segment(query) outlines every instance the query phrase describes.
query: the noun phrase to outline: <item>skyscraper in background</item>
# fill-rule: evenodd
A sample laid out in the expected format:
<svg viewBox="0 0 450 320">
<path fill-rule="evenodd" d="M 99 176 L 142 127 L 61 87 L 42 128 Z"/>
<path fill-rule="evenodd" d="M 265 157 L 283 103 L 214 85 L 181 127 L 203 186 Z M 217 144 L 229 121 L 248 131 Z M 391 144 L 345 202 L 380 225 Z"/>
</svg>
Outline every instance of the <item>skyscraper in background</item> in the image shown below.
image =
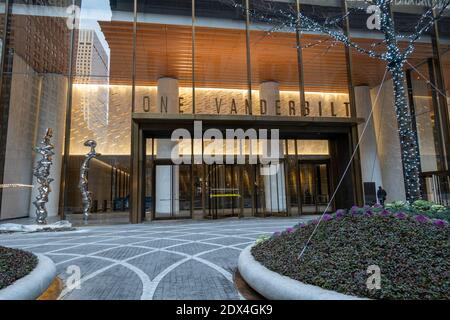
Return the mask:
<svg viewBox="0 0 450 320">
<path fill-rule="evenodd" d="M 83 111 L 84 119 L 87 123 L 89 129 L 96 131 L 98 130 L 102 131 L 108 123 L 109 99 L 109 57 L 95 30 L 91 29 L 80 29 L 78 35 L 78 40 L 77 53 L 75 65 L 76 75 L 76 82 L 86 84 L 86 88 L 83 92 L 80 103 Z"/>
</svg>

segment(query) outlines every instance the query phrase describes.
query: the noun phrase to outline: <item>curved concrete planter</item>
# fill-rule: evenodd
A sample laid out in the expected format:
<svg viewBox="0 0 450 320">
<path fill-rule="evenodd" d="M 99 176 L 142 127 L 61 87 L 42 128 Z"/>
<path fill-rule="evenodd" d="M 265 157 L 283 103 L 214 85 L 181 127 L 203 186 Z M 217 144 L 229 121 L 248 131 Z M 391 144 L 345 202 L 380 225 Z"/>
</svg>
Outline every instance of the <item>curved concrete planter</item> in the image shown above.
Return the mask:
<svg viewBox="0 0 450 320">
<path fill-rule="evenodd" d="M 52 260 L 42 255 L 37 255 L 38 259 L 38 264 L 34 270 L 26 276 L 16 281 L 12 284 L 4 289 L 0 290 L 0 300 L 35 300 L 46 291 L 53 281 L 56 276 L 56 267 Z"/>
<path fill-rule="evenodd" d="M 252 245 L 243 250 L 239 257 L 238 268 L 241 275 L 249 285 L 260 294 L 266 298 L 272 300 L 358 300 L 363 298 L 351 296 L 328 290 L 315 286 L 306 284 L 279 274 L 268 269 L 254 259 L 251 253 L 251 248 L 254 246 Z"/>
</svg>

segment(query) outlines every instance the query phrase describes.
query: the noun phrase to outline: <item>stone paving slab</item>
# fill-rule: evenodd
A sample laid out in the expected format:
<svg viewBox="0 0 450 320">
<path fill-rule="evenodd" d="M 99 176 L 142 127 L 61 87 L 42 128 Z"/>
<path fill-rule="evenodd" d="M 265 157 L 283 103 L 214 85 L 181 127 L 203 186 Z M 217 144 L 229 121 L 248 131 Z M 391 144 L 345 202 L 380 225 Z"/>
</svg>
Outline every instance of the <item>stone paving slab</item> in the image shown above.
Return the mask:
<svg viewBox="0 0 450 320">
<path fill-rule="evenodd" d="M 110 249 L 93 255 L 97 256 L 106 257 L 115 260 L 125 260 L 129 258 L 132 258 L 138 255 L 145 254 L 143 253 L 148 253 L 148 249 L 130 246 L 124 246 L 126 247 L 122 247 Z"/>
<path fill-rule="evenodd" d="M 160 283 L 155 293 L 155 299 L 188 300 L 204 300 L 221 299 L 236 300 L 241 297 L 236 290 L 233 283 L 222 275 L 216 273 L 211 267 L 207 266 L 200 262 L 190 260 L 179 266 L 166 276 Z"/>
<path fill-rule="evenodd" d="M 262 234 L 271 234 L 276 231 L 280 231 L 310 217 L 301 218 L 231 219 L 212 221 L 194 221 L 154 222 L 137 225 L 130 224 L 87 227 L 79 227 L 77 231 L 56 233 L 32 233 L 0 234 L 0 245 L 15 247 L 44 254 L 55 262 L 60 277 L 67 283 L 71 276 L 67 271 L 72 267 L 78 267 L 81 274 L 81 285 L 79 289 L 64 289 L 60 299 L 80 299 L 85 300 L 118 299 L 223 299 L 227 300 L 243 299 L 234 286 L 233 278 L 240 252 Z"/>
<path fill-rule="evenodd" d="M 247 243 L 252 240 L 243 238 L 233 237 L 229 236 L 231 237 L 223 237 L 215 239 L 205 240 L 204 242 L 208 243 L 209 244 L 230 245 L 235 245 L 245 243 Z"/>
<path fill-rule="evenodd" d="M 80 271 L 81 277 L 86 277 L 93 273 L 105 268 L 111 266 L 111 262 L 107 260 L 100 259 L 100 258 L 80 256 L 82 257 L 72 257 L 63 261 L 55 262 L 57 265 L 57 271 L 59 275 L 62 279 L 66 279 L 72 275 L 72 273 L 69 273 L 70 270 L 67 268 L 74 266 L 78 267 Z M 50 259 L 53 256 L 49 255 Z"/>
<path fill-rule="evenodd" d="M 170 248 L 170 251 L 174 251 L 187 254 L 190 255 L 198 254 L 203 252 L 212 250 L 216 249 L 220 249 L 220 246 L 203 243 L 195 242 L 190 242 L 192 243 L 188 243 L 176 246 Z"/>
<path fill-rule="evenodd" d="M 162 272 L 171 266 L 179 262 L 184 259 L 184 257 L 175 253 L 158 251 L 156 252 L 150 253 L 144 256 L 138 257 L 128 261 L 128 263 L 139 268 L 152 280 L 153 280 Z"/>
<path fill-rule="evenodd" d="M 140 246 L 144 246 L 146 247 L 159 249 L 161 248 L 165 248 L 173 246 L 181 245 L 186 243 L 186 241 L 180 241 L 169 239 L 159 239 L 157 240 L 152 240 L 139 243 Z"/>
<path fill-rule="evenodd" d="M 74 290 L 72 294 L 66 297 L 67 300 L 97 300 L 101 299 L 112 300 L 134 300 L 139 299 L 142 291 L 142 284 L 138 276 L 124 266 L 115 266 L 106 272 L 101 273 L 96 277 L 96 281 L 88 281 L 82 285 L 83 290 Z M 126 279 L 126 285 L 120 280 L 121 279 Z"/>
</svg>

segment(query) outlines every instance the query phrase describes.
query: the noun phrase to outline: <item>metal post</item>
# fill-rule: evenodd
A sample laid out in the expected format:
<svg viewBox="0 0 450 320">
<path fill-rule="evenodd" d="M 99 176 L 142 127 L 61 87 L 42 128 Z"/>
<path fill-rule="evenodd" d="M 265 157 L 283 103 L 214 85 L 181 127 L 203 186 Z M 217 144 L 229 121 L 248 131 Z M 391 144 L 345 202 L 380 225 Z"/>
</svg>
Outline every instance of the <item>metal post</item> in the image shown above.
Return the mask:
<svg viewBox="0 0 450 320">
<path fill-rule="evenodd" d="M 245 0 L 246 24 L 246 51 L 247 73 L 248 90 L 249 112 L 251 116 L 253 113 L 252 92 L 252 80 L 251 61 L 251 57 L 250 36 L 250 22 L 249 9 L 250 11 L 249 4 L 249 0 Z"/>
<path fill-rule="evenodd" d="M 136 74 L 136 56 L 137 34 L 137 0 L 134 0 L 134 12 L 133 29 L 132 50 L 132 102 L 131 100 L 132 106 L 132 115 L 135 111 L 136 113 L 135 102 L 135 96 Z"/>
<path fill-rule="evenodd" d="M 75 47 L 74 41 L 75 37 L 74 35 L 76 28 L 73 28 L 70 33 L 69 63 L 68 78 L 68 90 L 66 104 L 66 116 L 65 129 L 64 146 L 64 150 L 61 173 L 60 188 L 59 209 L 59 213 L 58 213 L 62 220 L 66 219 L 65 218 L 65 210 L 67 203 L 68 191 L 66 187 L 66 183 L 68 172 L 68 168 L 70 156 L 70 138 L 71 124 L 72 106 L 73 84 L 73 65 L 74 45 Z M 71 1 L 73 6 L 75 5 L 75 0 Z"/>
<path fill-rule="evenodd" d="M 195 114 L 196 112 L 196 107 L 195 109 L 196 104 L 196 100 L 195 98 L 196 94 L 195 89 L 196 85 L 195 84 L 196 81 L 195 76 L 195 57 L 196 53 L 195 49 L 196 45 L 195 40 L 195 36 L 196 32 L 195 28 L 196 16 L 195 4 L 195 0 L 191 0 L 192 2 L 192 13 L 191 11 L 192 17 L 192 68 L 192 113 Z"/>
<path fill-rule="evenodd" d="M 353 191 L 355 203 L 359 205 L 363 205 L 363 194 L 362 181 L 361 162 L 360 153 L 357 149 L 352 165 L 352 177 L 354 189 Z M 357 118 L 355 99 L 355 94 L 353 82 L 352 65 L 351 49 L 345 45 L 345 51 L 347 71 L 348 86 L 350 107 L 350 114 L 352 118 Z M 355 149 L 358 141 L 358 128 L 356 124 L 352 125 L 350 134 L 352 151 Z M 347 15 L 344 22 L 344 32 L 346 36 L 350 37 L 350 29 L 349 18 Z M 342 5 L 343 13 L 347 14 L 348 10 L 347 4 L 346 0 L 342 0 Z"/>
<path fill-rule="evenodd" d="M 303 61 L 301 44 L 300 21 L 300 13 L 301 11 L 300 0 L 296 0 L 297 17 L 298 23 L 296 30 L 296 34 L 297 56 L 297 62 L 299 87 L 301 112 L 300 116 L 305 116 L 305 108 L 306 100 L 305 93 L 304 74 L 302 65 Z"/>
</svg>

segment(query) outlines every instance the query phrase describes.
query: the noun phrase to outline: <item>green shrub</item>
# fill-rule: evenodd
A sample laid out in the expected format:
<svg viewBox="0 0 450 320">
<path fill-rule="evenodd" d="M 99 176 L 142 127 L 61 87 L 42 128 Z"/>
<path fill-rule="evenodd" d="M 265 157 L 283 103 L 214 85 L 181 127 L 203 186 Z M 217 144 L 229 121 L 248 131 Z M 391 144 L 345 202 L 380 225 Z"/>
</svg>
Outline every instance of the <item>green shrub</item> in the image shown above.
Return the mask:
<svg viewBox="0 0 450 320">
<path fill-rule="evenodd" d="M 411 210 L 411 207 L 408 202 L 402 201 L 395 201 L 391 203 L 387 203 L 385 206 L 385 208 L 393 212 L 407 211 Z"/>
<path fill-rule="evenodd" d="M 420 212 L 425 212 L 429 211 L 436 212 L 443 212 L 447 209 L 443 206 L 429 201 L 423 200 L 417 200 L 412 204 L 412 208 L 417 211 Z"/>
<path fill-rule="evenodd" d="M 431 207 L 433 204 L 432 202 L 425 200 L 415 200 L 417 201 L 413 202 L 412 206 L 415 210 L 422 211 L 427 211 L 431 209 Z"/>
<path fill-rule="evenodd" d="M 432 219 L 441 219 L 445 220 L 450 221 L 450 208 L 435 203 L 430 201 L 424 200 L 417 200 L 411 204 L 404 201 L 396 201 L 386 204 L 385 207 L 388 210 L 394 213 L 403 212 L 410 215 L 414 215 L 421 214 L 426 216 Z"/>
<path fill-rule="evenodd" d="M 440 219 L 448 221 L 450 221 L 450 212 L 449 210 L 441 211 L 433 211 L 429 210 L 431 211 L 420 212 L 416 212 L 418 213 L 428 217 L 428 218 L 433 219 Z M 411 213 L 414 214 L 416 213 Z"/>
<path fill-rule="evenodd" d="M 269 235 L 263 235 L 259 236 L 256 240 L 256 244 L 258 244 L 267 240 L 271 238 L 270 237 Z"/>
</svg>

